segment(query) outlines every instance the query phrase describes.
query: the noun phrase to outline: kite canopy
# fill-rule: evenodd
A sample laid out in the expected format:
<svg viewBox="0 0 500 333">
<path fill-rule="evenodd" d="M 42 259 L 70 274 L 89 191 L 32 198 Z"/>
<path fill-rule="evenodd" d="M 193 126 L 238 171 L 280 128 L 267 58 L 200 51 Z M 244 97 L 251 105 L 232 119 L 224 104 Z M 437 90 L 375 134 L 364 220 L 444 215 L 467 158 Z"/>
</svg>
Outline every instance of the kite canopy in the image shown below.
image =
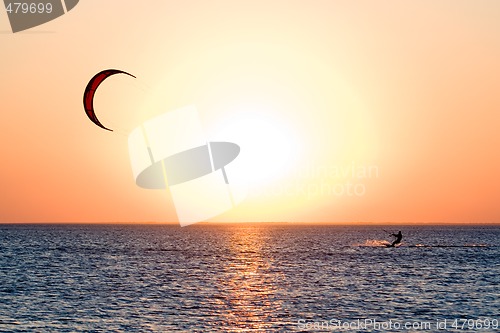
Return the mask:
<svg viewBox="0 0 500 333">
<path fill-rule="evenodd" d="M 83 101 L 85 111 L 90 120 L 98 126 L 106 130 L 113 131 L 101 124 L 96 115 L 94 110 L 93 103 L 94 96 L 99 85 L 107 78 L 112 75 L 119 74 L 125 74 L 130 76 L 136 78 L 135 76 L 123 71 L 114 69 L 108 69 L 100 72 L 95 75 L 88 83 L 84 92 Z"/>
</svg>

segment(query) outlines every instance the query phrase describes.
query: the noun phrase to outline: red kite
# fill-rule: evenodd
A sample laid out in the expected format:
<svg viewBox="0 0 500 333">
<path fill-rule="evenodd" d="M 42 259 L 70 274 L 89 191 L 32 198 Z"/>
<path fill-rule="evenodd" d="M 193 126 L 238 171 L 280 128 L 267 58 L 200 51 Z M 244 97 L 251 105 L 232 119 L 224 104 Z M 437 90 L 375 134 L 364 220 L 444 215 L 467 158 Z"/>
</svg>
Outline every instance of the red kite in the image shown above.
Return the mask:
<svg viewBox="0 0 500 333">
<path fill-rule="evenodd" d="M 123 71 L 114 69 L 107 69 L 109 70 L 104 70 L 95 75 L 88 83 L 85 90 L 83 98 L 83 102 L 85 111 L 90 120 L 98 126 L 102 128 L 107 130 L 112 131 L 112 130 L 102 125 L 95 114 L 93 104 L 93 99 L 96 91 L 100 84 L 107 78 L 112 75 L 122 73 L 136 78 L 135 76 Z"/>
</svg>

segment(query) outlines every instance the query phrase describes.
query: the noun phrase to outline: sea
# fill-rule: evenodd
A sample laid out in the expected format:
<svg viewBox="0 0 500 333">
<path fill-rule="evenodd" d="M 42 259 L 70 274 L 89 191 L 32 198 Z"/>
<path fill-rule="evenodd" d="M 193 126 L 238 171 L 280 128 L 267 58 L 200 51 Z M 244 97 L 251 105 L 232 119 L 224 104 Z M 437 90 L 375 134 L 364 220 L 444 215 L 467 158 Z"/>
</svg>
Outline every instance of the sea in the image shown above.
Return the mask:
<svg viewBox="0 0 500 333">
<path fill-rule="evenodd" d="M 166 224 L 125 225 L 107 224 L 0 224 L 0 332 L 500 332 L 500 225 L 342 225 L 270 223 L 252 224 L 201 224 L 185 227 Z M 394 248 L 385 246 L 394 238 L 388 234 L 400 231 L 404 234 L 402 243 Z"/>
</svg>

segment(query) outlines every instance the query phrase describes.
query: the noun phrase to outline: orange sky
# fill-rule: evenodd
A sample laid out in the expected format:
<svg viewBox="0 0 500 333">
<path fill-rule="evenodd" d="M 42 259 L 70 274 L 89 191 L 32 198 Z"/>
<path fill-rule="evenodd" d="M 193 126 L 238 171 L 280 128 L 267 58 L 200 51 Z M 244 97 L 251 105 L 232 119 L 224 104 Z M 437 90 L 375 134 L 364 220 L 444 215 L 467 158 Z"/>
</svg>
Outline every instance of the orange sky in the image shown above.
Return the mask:
<svg viewBox="0 0 500 333">
<path fill-rule="evenodd" d="M 5 12 L 0 12 L 0 96 L 2 115 L 0 130 L 1 169 L 0 222 L 84 222 L 175 221 L 175 212 L 168 192 L 142 189 L 135 185 L 128 156 L 127 133 L 149 116 L 194 103 L 198 109 L 208 138 L 238 142 L 246 153 L 250 184 L 249 197 L 237 208 L 217 217 L 212 221 L 433 222 L 500 222 L 500 132 L 500 1 L 164 1 L 138 2 L 83 0 L 69 13 L 46 24 L 13 35 Z M 83 113 L 82 98 L 86 83 L 97 71 L 114 67 L 136 75 L 137 81 L 124 76 L 109 78 L 94 99 L 97 114 L 102 123 L 116 130 L 112 134 L 93 125 Z M 263 162 L 257 153 L 268 154 Z"/>
</svg>

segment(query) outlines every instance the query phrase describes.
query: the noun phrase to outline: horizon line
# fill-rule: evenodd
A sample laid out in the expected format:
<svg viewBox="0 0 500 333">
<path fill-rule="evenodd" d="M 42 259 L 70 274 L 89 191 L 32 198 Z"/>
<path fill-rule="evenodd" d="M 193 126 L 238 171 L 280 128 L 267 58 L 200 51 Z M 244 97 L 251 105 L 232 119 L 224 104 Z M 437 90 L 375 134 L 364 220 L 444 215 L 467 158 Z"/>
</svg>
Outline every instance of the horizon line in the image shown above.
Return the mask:
<svg viewBox="0 0 500 333">
<path fill-rule="evenodd" d="M 344 221 L 340 222 L 328 222 L 314 221 L 310 222 L 302 221 L 298 222 L 280 221 L 256 221 L 234 222 L 203 221 L 192 224 L 195 225 L 232 225 L 255 224 L 274 224 L 297 225 L 335 225 L 339 226 L 360 225 L 372 226 L 383 225 L 398 225 L 402 226 L 431 225 L 496 225 L 500 226 L 500 222 L 444 222 L 440 221 L 424 222 L 393 221 L 379 222 L 360 221 L 352 222 L 348 222 Z M 95 222 L 68 222 L 46 221 L 30 221 L 14 222 L 0 221 L 0 225 L 26 225 L 30 224 L 47 225 L 179 225 L 179 222 L 169 221 L 165 222 L 151 221 L 121 221 L 111 222 L 107 221 Z"/>
</svg>

